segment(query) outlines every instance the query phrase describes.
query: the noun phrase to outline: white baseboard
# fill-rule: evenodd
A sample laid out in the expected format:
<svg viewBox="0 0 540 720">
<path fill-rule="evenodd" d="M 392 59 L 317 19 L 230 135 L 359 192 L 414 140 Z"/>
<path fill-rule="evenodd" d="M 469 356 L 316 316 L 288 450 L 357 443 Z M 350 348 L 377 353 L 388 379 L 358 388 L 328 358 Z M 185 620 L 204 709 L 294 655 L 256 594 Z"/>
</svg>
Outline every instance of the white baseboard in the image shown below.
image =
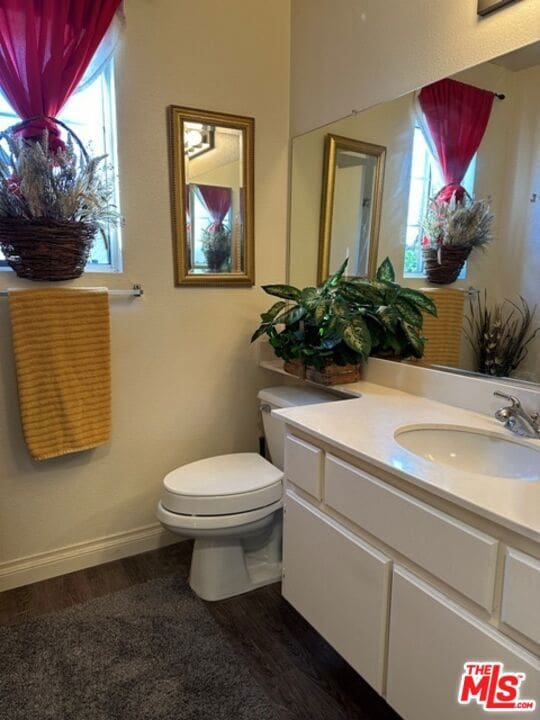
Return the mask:
<svg viewBox="0 0 540 720">
<path fill-rule="evenodd" d="M 178 542 L 179 538 L 165 530 L 158 523 L 123 532 L 47 552 L 21 558 L 0 564 L 0 592 L 32 583 L 155 549 Z"/>
</svg>

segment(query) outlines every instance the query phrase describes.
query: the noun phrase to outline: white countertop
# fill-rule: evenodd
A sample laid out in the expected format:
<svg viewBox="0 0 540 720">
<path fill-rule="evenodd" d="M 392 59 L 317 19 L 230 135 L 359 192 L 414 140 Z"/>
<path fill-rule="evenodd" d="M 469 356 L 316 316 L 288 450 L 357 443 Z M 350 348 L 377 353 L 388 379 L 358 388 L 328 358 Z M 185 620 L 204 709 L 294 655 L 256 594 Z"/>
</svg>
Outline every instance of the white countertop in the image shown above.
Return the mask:
<svg viewBox="0 0 540 720">
<path fill-rule="evenodd" d="M 397 429 L 405 425 L 451 425 L 478 429 L 494 433 L 507 440 L 514 440 L 540 449 L 540 441 L 516 438 L 507 431 L 493 418 L 383 386 L 362 381 L 349 385 L 349 393 L 360 397 L 323 404 L 298 407 L 274 411 L 290 425 L 413 484 L 472 511 L 540 543 L 540 482 L 489 476 L 462 471 L 449 466 L 431 462 L 401 447 L 394 436 Z"/>
</svg>

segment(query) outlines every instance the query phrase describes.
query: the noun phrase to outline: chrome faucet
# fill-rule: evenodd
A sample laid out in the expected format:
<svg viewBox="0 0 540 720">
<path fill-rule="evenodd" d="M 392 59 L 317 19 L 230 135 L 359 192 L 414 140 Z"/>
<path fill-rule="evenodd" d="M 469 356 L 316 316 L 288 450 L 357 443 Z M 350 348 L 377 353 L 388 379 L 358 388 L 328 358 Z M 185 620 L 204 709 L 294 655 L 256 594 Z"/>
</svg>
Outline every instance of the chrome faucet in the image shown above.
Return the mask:
<svg viewBox="0 0 540 720">
<path fill-rule="evenodd" d="M 494 395 L 510 401 L 511 405 L 503 407 L 495 412 L 495 417 L 499 422 L 503 423 L 505 428 L 517 435 L 524 437 L 536 439 L 540 439 L 540 425 L 538 413 L 529 414 L 522 406 L 520 400 L 516 397 L 495 390 Z"/>
</svg>

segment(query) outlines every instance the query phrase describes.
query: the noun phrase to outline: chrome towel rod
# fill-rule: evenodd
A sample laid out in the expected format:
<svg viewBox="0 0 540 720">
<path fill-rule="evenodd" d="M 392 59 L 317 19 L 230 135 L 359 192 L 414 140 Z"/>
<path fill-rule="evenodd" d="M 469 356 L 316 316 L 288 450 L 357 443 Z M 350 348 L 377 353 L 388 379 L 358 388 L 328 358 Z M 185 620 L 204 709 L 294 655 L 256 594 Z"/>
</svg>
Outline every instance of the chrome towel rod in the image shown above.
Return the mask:
<svg viewBox="0 0 540 720">
<path fill-rule="evenodd" d="M 144 293 L 143 289 L 140 285 L 136 284 L 129 290 L 119 289 L 108 289 L 108 293 L 110 296 L 129 297 L 142 297 Z M 9 291 L 5 290 L 0 290 L 0 297 L 7 297 Z M 24 288 L 16 288 L 19 290 Z"/>
</svg>

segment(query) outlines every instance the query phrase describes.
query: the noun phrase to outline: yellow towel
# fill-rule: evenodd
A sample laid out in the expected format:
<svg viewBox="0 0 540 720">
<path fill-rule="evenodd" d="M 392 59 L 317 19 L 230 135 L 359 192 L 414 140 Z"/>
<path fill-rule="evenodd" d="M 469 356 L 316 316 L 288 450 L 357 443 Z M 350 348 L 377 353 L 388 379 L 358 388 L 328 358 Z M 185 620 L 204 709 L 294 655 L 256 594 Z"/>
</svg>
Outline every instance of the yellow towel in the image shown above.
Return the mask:
<svg viewBox="0 0 540 720">
<path fill-rule="evenodd" d="M 41 460 L 95 447 L 106 442 L 110 438 L 111 416 L 110 344 L 108 296 L 106 289 L 37 289 L 9 291 L 9 301 L 21 416 L 26 443 L 33 458 Z"/>
<path fill-rule="evenodd" d="M 424 313 L 424 323 L 422 331 L 422 335 L 427 338 L 425 354 L 419 362 L 423 365 L 445 365 L 451 367 L 458 367 L 460 363 L 461 342 L 463 329 L 464 302 L 465 296 L 464 290 L 453 288 L 422 288 L 422 292 L 426 293 L 435 302 L 438 312 L 438 318 Z"/>
</svg>

